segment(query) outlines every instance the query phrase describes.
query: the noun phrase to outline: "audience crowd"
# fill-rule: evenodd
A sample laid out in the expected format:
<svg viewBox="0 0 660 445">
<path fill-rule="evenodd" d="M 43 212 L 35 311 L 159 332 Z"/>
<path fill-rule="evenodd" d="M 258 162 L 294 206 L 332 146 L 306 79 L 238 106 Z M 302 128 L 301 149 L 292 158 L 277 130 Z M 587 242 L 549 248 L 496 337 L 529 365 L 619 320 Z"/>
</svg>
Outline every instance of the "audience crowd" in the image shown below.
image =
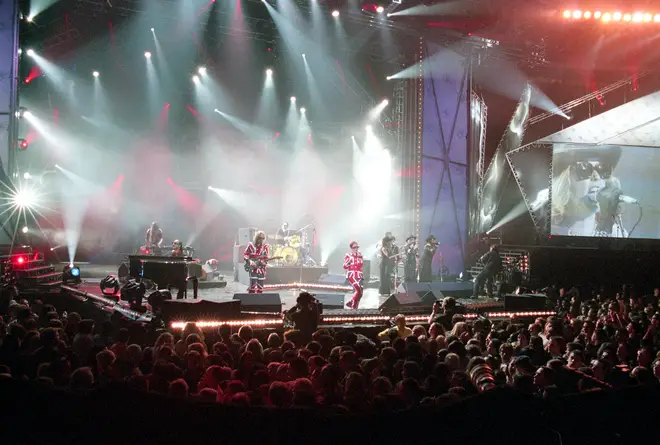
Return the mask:
<svg viewBox="0 0 660 445">
<path fill-rule="evenodd" d="M 595 293 L 585 298 L 575 289 L 549 294 L 556 305 L 558 315 L 534 320 L 492 321 L 480 318 L 466 320 L 451 297 L 435 307 L 427 326 L 406 326 L 405 317 L 398 315 L 393 326 L 371 337 L 346 329 L 289 330 L 281 334 L 244 325 L 235 331 L 225 325 L 211 331 L 202 331 L 193 323 L 178 331 L 157 331 L 148 343 L 132 338 L 130 331 L 107 320 L 98 324 L 75 313 L 68 314 L 38 300 L 6 301 L 0 321 L 0 378 L 33 380 L 44 386 L 66 387 L 75 392 L 88 392 L 117 383 L 136 390 L 163 394 L 173 398 L 242 406 L 315 407 L 341 412 L 389 411 L 424 405 L 443 405 L 501 386 L 510 386 L 523 393 L 546 397 L 634 385 L 655 385 L 660 380 L 658 290 L 644 297 L 628 290 L 611 296 Z"/>
</svg>

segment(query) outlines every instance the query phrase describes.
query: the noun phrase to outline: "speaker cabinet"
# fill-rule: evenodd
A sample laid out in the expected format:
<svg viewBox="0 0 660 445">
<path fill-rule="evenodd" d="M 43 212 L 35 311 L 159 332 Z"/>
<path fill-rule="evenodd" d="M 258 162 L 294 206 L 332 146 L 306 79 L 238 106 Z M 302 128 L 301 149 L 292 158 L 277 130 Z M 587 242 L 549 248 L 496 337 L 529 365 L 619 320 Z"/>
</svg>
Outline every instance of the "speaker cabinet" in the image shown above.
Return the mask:
<svg viewBox="0 0 660 445">
<path fill-rule="evenodd" d="M 237 240 L 236 244 L 241 245 L 246 245 L 250 242 L 252 242 L 257 231 L 257 228 L 239 228 L 237 235 Z"/>
<path fill-rule="evenodd" d="M 524 294 L 522 295 L 505 295 L 504 300 L 504 311 L 511 311 L 526 312 L 529 311 L 540 311 L 548 309 L 548 298 L 544 295 Z"/>
<path fill-rule="evenodd" d="M 238 293 L 233 295 L 233 301 L 240 301 L 241 311 L 244 312 L 281 313 L 282 311 L 282 304 L 279 293 L 264 293 L 260 294 Z"/>
</svg>

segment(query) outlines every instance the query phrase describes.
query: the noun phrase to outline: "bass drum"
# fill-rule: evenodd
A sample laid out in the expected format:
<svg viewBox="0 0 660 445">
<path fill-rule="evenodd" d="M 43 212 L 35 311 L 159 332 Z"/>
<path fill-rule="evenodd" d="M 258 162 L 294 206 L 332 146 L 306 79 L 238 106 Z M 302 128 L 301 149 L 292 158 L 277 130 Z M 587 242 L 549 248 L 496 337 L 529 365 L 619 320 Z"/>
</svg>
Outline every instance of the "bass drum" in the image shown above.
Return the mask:
<svg viewBox="0 0 660 445">
<path fill-rule="evenodd" d="M 280 247 L 282 248 L 277 249 L 275 256 L 280 256 L 283 258 L 280 260 L 283 265 L 291 266 L 289 265 L 295 265 L 298 263 L 299 257 L 298 251 L 294 248 L 290 246 Z"/>
</svg>

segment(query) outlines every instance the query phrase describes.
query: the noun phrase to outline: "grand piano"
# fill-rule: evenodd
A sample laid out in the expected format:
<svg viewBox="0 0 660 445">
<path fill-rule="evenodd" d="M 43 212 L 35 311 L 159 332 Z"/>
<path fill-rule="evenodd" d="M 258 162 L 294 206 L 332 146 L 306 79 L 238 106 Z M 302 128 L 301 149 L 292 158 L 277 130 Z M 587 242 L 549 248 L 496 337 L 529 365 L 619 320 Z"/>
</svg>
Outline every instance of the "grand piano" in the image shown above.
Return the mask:
<svg viewBox="0 0 660 445">
<path fill-rule="evenodd" d="M 160 289 L 172 287 L 176 287 L 179 291 L 179 298 L 181 298 L 187 289 L 187 281 L 191 279 L 195 285 L 199 276 L 198 269 L 201 271 L 201 267 L 189 267 L 192 266 L 199 266 L 199 262 L 191 257 L 178 257 L 147 255 L 129 255 L 129 273 L 130 277 L 137 280 L 146 279 L 150 280 L 156 284 Z M 195 295 L 197 292 L 197 286 L 194 286 Z"/>
</svg>

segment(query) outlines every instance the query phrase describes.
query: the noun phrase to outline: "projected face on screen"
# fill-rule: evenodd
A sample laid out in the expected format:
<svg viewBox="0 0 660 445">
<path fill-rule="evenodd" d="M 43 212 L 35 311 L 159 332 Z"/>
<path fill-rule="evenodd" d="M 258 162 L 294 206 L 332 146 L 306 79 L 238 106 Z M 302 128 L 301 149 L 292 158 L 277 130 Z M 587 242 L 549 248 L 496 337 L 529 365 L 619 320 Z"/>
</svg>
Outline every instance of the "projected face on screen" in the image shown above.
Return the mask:
<svg viewBox="0 0 660 445">
<path fill-rule="evenodd" d="M 652 218 L 656 220 L 659 215 L 653 203 L 660 192 L 660 184 L 656 181 L 654 172 L 660 160 L 660 150 L 641 147 L 633 147 L 555 144 L 553 150 L 553 166 L 551 204 L 551 231 L 552 235 L 615 237 L 658 238 L 659 234 L 657 224 L 641 219 L 644 200 L 648 205 L 648 211 L 656 215 L 645 214 L 645 218 Z"/>
</svg>

